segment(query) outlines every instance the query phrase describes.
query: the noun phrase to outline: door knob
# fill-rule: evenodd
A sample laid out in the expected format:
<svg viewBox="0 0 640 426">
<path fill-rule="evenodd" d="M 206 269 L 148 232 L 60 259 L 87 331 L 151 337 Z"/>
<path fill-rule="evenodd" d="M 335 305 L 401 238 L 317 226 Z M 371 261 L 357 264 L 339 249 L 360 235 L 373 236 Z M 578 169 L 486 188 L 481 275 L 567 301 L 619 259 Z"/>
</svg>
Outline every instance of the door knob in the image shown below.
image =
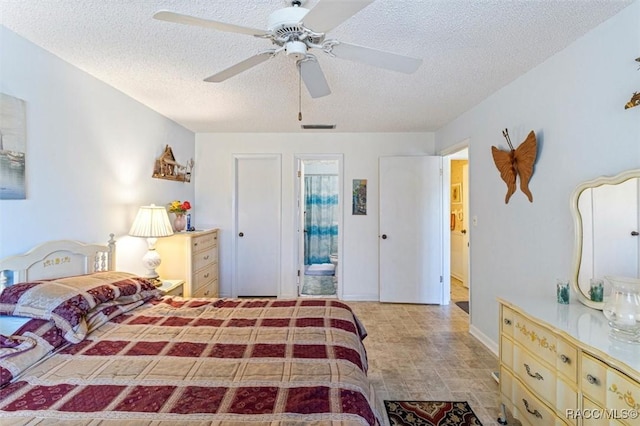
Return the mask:
<svg viewBox="0 0 640 426">
<path fill-rule="evenodd" d="M 243 237 L 244 235 L 243 231 L 242 233 L 241 231 L 238 235 L 240 236 L 238 237 Z"/>
<path fill-rule="evenodd" d="M 383 239 L 387 239 L 387 235 L 386 234 L 382 234 L 381 238 Z"/>
<path fill-rule="evenodd" d="M 631 234 L 631 236 L 638 236 L 639 234 L 639 232 L 637 231 L 632 231 Z"/>
<path fill-rule="evenodd" d="M 467 232 L 467 230 L 466 229 L 462 229 L 461 232 L 462 234 L 466 234 Z"/>
</svg>

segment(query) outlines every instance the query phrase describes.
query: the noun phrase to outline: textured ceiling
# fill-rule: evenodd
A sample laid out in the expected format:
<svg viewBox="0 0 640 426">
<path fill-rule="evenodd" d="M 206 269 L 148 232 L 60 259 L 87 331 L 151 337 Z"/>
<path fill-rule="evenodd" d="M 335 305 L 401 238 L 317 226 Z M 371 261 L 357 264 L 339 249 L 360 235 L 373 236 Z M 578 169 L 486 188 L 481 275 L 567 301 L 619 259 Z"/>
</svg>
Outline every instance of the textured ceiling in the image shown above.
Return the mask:
<svg viewBox="0 0 640 426">
<path fill-rule="evenodd" d="M 303 86 L 301 99 L 304 124 L 336 124 L 336 132 L 419 132 L 436 130 L 568 45 L 628 5 L 633 0 L 591 0 L 569 1 L 541 0 L 439 0 L 377 0 L 328 33 L 326 37 L 424 59 L 416 74 L 406 75 L 328 56 L 314 50 L 333 94 L 312 100 Z M 302 132 L 297 118 L 299 97 L 297 69 L 291 59 L 281 55 L 221 83 L 205 83 L 204 78 L 272 46 L 269 41 L 245 35 L 152 20 L 153 14 L 160 9 L 256 28 L 265 28 L 270 13 L 289 4 L 280 0 L 0 0 L 0 24 L 195 132 Z M 305 7 L 312 8 L 318 0 L 308 0 Z"/>
</svg>

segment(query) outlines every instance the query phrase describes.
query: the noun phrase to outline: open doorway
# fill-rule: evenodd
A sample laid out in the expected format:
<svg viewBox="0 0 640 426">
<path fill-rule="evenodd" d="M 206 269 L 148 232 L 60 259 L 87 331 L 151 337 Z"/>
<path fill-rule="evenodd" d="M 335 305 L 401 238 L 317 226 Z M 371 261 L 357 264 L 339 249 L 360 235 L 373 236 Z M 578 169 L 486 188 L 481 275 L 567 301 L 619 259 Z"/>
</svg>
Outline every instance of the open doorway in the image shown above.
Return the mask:
<svg viewBox="0 0 640 426">
<path fill-rule="evenodd" d="M 469 181 L 468 177 L 469 159 L 468 146 L 466 145 L 450 153 L 443 158 L 448 162 L 449 167 L 445 168 L 449 171 L 448 175 L 449 187 L 449 247 L 445 247 L 445 255 L 448 254 L 450 258 L 448 276 L 450 283 L 450 300 L 469 312 L 470 292 L 470 277 L 469 270 L 470 248 L 469 239 L 470 235 L 469 222 Z"/>
<path fill-rule="evenodd" d="M 340 171 L 340 155 L 308 155 L 297 158 L 298 168 L 298 227 L 299 246 L 298 253 L 298 291 L 300 296 L 337 297 L 338 293 L 340 262 L 341 221 L 342 213 L 340 191 L 341 186 Z"/>
</svg>

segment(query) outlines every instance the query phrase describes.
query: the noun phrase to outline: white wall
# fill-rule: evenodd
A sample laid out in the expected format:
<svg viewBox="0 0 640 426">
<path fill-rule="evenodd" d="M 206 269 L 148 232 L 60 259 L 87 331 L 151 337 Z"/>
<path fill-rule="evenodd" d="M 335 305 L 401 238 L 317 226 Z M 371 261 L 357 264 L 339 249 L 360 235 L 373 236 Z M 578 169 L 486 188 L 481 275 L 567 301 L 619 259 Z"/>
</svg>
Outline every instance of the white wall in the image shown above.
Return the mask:
<svg viewBox="0 0 640 426">
<path fill-rule="evenodd" d="M 107 242 L 109 232 L 117 237 L 126 235 L 139 206 L 152 203 L 164 204 L 176 199 L 194 200 L 194 185 L 151 178 L 154 161 L 162 152 L 165 144 L 171 145 L 178 161 L 186 161 L 194 156 L 194 134 L 68 63 L 0 26 L 0 65 L 0 92 L 26 100 L 27 136 L 26 169 L 26 200 L 0 200 L 0 257 L 20 253 L 44 241 L 56 239 L 75 239 L 86 242 Z M 147 244 L 141 239 L 126 237 L 121 239 L 117 260 L 118 268 L 142 274 L 141 259 Z"/>
<path fill-rule="evenodd" d="M 627 169 L 640 167 L 640 108 L 625 110 L 624 105 L 635 91 L 640 90 L 640 72 L 634 59 L 640 54 L 640 2 L 635 2 L 621 12 L 542 64 L 499 91 L 437 132 L 436 145 L 438 152 L 465 139 L 470 138 L 470 216 L 478 218 L 478 226 L 471 226 L 471 325 L 497 343 L 498 315 L 496 297 L 503 295 L 525 297 L 535 294 L 555 292 L 555 278 L 569 278 L 574 237 L 568 203 L 571 192 L 582 181 L 602 175 L 612 175 Z M 532 205 L 519 189 L 506 206 L 504 202 L 506 188 L 493 162 L 490 149 L 493 144 L 505 150 L 506 143 L 500 132 L 507 127 L 515 146 L 520 144 L 530 130 L 535 130 L 539 141 L 539 154 L 530 186 L 534 199 Z"/>
<path fill-rule="evenodd" d="M 221 295 L 231 296 L 231 273 L 233 170 L 233 154 L 256 153 L 278 153 L 282 155 L 282 249 L 281 258 L 282 296 L 290 297 L 296 296 L 295 276 L 296 265 L 295 204 L 295 154 L 344 154 L 344 174 L 343 189 L 346 200 L 343 206 L 343 241 L 342 262 L 343 298 L 354 300 L 378 300 L 378 157 L 385 155 L 434 154 L 434 135 L 430 133 L 380 134 L 331 133 L 299 133 L 293 134 L 196 134 L 196 155 L 200 166 L 196 171 L 196 188 L 198 227 L 215 226 L 221 228 L 220 269 Z M 352 179 L 368 179 L 367 195 L 368 207 L 366 216 L 351 216 Z"/>
</svg>

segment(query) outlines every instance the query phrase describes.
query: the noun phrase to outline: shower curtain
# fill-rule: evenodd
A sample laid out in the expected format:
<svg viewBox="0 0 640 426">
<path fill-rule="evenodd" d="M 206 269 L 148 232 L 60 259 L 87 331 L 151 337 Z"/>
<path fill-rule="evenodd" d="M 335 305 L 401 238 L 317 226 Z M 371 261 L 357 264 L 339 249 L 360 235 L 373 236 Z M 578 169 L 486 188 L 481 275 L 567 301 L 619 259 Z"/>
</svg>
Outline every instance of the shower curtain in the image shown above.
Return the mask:
<svg viewBox="0 0 640 426">
<path fill-rule="evenodd" d="M 329 254 L 337 253 L 338 235 L 338 177 L 334 175 L 305 175 L 304 183 L 305 187 L 305 257 L 304 261 L 305 265 L 323 263 L 330 263 Z"/>
</svg>

